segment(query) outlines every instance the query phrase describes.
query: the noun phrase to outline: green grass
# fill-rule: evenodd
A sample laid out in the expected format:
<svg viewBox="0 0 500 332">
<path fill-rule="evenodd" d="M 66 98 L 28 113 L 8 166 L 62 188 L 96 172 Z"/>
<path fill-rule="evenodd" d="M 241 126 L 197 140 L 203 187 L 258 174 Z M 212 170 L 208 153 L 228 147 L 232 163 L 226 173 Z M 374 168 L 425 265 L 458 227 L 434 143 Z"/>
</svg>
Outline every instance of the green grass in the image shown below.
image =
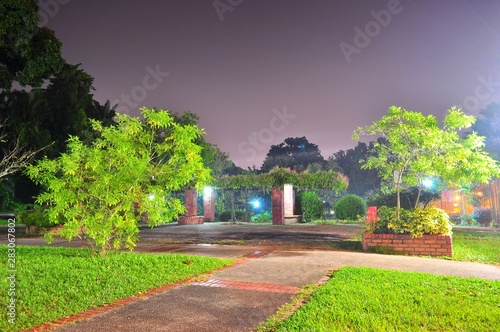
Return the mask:
<svg viewBox="0 0 500 332">
<path fill-rule="evenodd" d="M 226 260 L 204 257 L 168 254 L 141 254 L 118 252 L 112 252 L 106 257 L 90 257 L 86 249 L 42 247 L 27 247 L 17 246 L 16 251 L 16 322 L 14 326 L 6 321 L 5 310 L 0 319 L 0 331 L 16 331 L 34 326 L 134 295 L 139 294 L 147 290 L 180 280 L 231 264 L 233 260 Z M 9 282 L 2 267 L 0 283 L 0 306 L 3 310 L 7 307 Z M 7 266 L 7 247 L 3 245 L 0 249 L 0 266 Z"/>
<path fill-rule="evenodd" d="M 282 323 L 262 325 L 259 331 L 404 331 L 497 331 L 500 324 L 500 282 L 468 278 L 446 277 L 427 274 L 350 267 L 346 267 L 335 272 L 333 278 L 312 295 L 307 302 Z"/>
<path fill-rule="evenodd" d="M 311 221 L 311 222 L 317 224 L 331 225 L 346 224 L 363 224 L 363 221 L 361 220 L 348 220 L 330 219 L 316 219 Z"/>
<path fill-rule="evenodd" d="M 500 232 L 465 231 L 459 230 L 453 230 L 453 260 L 500 264 Z"/>
</svg>

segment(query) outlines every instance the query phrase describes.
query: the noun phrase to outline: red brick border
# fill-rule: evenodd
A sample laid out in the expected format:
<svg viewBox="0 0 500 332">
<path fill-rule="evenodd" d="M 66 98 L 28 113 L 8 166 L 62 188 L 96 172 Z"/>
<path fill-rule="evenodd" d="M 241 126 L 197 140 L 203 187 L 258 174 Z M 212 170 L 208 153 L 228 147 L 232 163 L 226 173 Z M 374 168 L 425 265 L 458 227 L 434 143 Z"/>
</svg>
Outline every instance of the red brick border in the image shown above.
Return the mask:
<svg viewBox="0 0 500 332">
<path fill-rule="evenodd" d="M 451 256 L 452 256 L 452 239 L 451 235 L 424 235 L 418 238 L 413 238 L 408 234 L 375 234 L 365 233 L 363 236 L 362 245 L 364 250 L 374 249 L 378 247 L 392 249 L 398 252 L 405 253 L 411 255 Z"/>
</svg>

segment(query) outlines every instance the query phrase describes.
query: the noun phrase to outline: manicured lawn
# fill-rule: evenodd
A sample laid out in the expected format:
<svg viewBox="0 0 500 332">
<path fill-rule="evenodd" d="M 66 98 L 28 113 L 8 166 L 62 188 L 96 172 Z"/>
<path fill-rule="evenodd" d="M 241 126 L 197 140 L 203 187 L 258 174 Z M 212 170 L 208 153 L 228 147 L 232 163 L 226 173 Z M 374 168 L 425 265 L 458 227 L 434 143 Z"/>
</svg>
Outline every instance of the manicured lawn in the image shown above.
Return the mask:
<svg viewBox="0 0 500 332">
<path fill-rule="evenodd" d="M 466 261 L 470 261 L 486 263 L 500 264 L 500 232 L 485 232 L 471 231 L 453 230 L 453 260 Z"/>
<path fill-rule="evenodd" d="M 306 304 L 284 321 L 280 323 L 275 331 L 423 331 L 497 331 L 500 324 L 500 282 L 465 278 L 436 276 L 428 274 L 392 271 L 363 268 L 346 267 L 338 270 L 328 282 L 313 294 Z M 261 327 L 260 331 L 274 331 L 275 326 L 269 324 Z"/>
<path fill-rule="evenodd" d="M 110 253 L 108 257 L 90 257 L 86 249 L 42 247 L 26 247 L 18 246 L 16 250 L 16 325 L 9 324 L 5 314 L 9 299 L 8 290 L 10 283 L 6 276 L 6 271 L 2 268 L 0 283 L 0 306 L 3 311 L 0 320 L 0 331 L 16 331 L 34 326 L 134 295 L 139 294 L 144 291 L 231 264 L 233 260 L 226 260 L 204 257 L 168 254 L 141 254 L 117 252 Z M 7 267 L 7 246 L 0 246 L 0 266 Z"/>
</svg>

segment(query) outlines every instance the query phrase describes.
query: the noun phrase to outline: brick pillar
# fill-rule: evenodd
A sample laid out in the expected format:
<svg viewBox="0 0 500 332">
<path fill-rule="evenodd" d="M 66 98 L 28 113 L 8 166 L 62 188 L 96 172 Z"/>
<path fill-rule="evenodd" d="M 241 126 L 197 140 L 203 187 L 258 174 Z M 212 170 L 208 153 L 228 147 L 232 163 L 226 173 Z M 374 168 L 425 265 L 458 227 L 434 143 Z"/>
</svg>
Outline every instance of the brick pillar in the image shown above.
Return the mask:
<svg viewBox="0 0 500 332">
<path fill-rule="evenodd" d="M 293 216 L 294 214 L 294 202 L 295 198 L 293 185 L 289 184 L 285 184 L 283 189 L 284 193 L 284 213 L 285 217 Z"/>
<path fill-rule="evenodd" d="M 284 195 L 283 188 L 279 188 L 274 186 L 272 188 L 272 219 L 273 225 L 283 225 L 285 224 L 284 213 Z"/>
<path fill-rule="evenodd" d="M 189 217 L 193 216 L 197 216 L 197 194 L 196 190 L 192 189 L 188 189 L 186 190 L 185 191 L 185 205 L 186 211 L 185 216 Z"/>
<path fill-rule="evenodd" d="M 215 193 L 213 189 L 209 187 L 206 187 L 204 191 L 203 199 L 204 213 L 204 221 L 214 221 L 215 219 Z"/>
</svg>

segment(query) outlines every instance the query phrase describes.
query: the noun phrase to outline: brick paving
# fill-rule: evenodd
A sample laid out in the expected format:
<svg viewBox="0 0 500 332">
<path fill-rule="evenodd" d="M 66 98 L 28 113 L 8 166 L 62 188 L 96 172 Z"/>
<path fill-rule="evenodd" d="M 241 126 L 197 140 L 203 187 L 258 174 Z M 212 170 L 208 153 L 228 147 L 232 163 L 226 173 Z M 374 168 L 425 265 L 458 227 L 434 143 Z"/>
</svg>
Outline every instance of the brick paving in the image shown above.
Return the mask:
<svg viewBox="0 0 500 332">
<path fill-rule="evenodd" d="M 238 281 L 232 281 L 217 279 L 209 279 L 205 281 L 198 282 L 192 283 L 195 285 L 210 287 L 232 288 L 237 289 L 250 290 L 281 293 L 285 293 L 296 294 L 300 289 L 299 287 L 291 286 L 286 286 L 270 284 L 257 283 Z"/>
</svg>

